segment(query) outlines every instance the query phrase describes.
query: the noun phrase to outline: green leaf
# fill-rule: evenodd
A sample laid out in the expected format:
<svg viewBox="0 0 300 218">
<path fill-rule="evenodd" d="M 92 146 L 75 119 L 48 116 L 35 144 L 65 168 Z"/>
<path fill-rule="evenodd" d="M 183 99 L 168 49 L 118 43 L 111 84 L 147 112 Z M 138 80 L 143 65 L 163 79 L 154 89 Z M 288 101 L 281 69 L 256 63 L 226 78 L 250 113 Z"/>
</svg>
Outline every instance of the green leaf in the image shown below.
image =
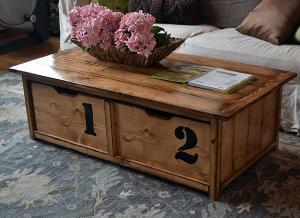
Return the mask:
<svg viewBox="0 0 300 218">
<path fill-rule="evenodd" d="M 88 47 L 82 47 L 83 52 L 89 52 L 90 48 Z"/>
<path fill-rule="evenodd" d="M 157 48 L 160 47 L 164 46 L 170 43 L 171 39 L 171 35 L 166 32 L 162 27 L 157 26 L 153 26 L 151 32 L 154 33 L 154 36 L 156 40 L 156 46 Z"/>
<path fill-rule="evenodd" d="M 169 34 L 165 32 L 166 33 L 158 33 L 155 35 L 156 43 L 156 47 L 161 47 L 166 45 L 170 43 L 171 39 L 171 38 L 170 34 Z"/>
<path fill-rule="evenodd" d="M 157 34 L 161 32 L 161 31 L 166 32 L 162 27 L 157 26 L 153 26 L 151 30 L 152 33 Z"/>
</svg>

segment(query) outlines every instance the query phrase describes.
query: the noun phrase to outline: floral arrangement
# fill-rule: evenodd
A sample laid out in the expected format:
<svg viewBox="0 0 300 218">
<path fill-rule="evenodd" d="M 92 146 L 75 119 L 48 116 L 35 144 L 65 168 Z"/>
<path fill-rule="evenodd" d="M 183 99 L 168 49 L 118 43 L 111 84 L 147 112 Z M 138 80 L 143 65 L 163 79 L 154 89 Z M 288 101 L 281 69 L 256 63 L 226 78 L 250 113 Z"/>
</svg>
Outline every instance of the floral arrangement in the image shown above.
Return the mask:
<svg viewBox="0 0 300 218">
<path fill-rule="evenodd" d="M 152 27 L 155 22 L 155 18 L 149 14 L 145 14 L 141 12 L 132 12 L 134 13 L 129 13 L 123 16 L 121 20 L 119 29 L 115 32 L 115 43 L 117 48 L 127 48 L 131 51 L 142 55 L 149 56 L 156 45 L 156 41 L 154 35 L 151 31 Z"/>
<path fill-rule="evenodd" d="M 75 7 L 69 14 L 69 21 L 71 25 L 71 29 L 72 37 L 82 44 L 87 50 L 92 46 L 99 45 L 102 49 L 106 50 L 115 45 L 117 49 L 121 49 L 125 51 L 135 52 L 136 53 L 148 57 L 155 48 L 170 43 L 171 37 L 161 28 L 153 25 L 155 22 L 155 18 L 150 14 L 141 12 L 135 12 L 124 14 L 120 12 L 114 12 L 106 7 L 94 3 L 80 7 Z"/>
<path fill-rule="evenodd" d="M 119 27 L 120 20 L 123 16 L 123 14 L 119 12 L 114 12 L 109 9 L 98 4 L 93 3 L 82 7 L 75 7 L 69 14 L 69 21 L 71 25 L 71 36 L 79 41 L 84 47 L 88 48 L 93 45 L 99 44 L 102 49 L 108 49 L 114 42 L 114 34 Z"/>
</svg>

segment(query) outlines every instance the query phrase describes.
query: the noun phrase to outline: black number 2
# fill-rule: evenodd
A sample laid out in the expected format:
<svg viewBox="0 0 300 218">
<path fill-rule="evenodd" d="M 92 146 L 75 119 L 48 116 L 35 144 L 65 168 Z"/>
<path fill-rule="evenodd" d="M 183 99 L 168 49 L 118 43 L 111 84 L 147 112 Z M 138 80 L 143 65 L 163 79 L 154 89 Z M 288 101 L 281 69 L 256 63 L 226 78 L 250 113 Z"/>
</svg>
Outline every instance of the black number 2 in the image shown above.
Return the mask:
<svg viewBox="0 0 300 218">
<path fill-rule="evenodd" d="M 189 164 L 193 164 L 197 162 L 198 158 L 198 154 L 192 155 L 189 154 L 183 151 L 185 151 L 196 147 L 197 143 L 197 137 L 194 131 L 187 127 L 180 126 L 176 128 L 175 132 L 175 136 L 179 139 L 184 140 L 182 139 L 186 138 L 186 143 L 178 149 L 178 151 L 175 156 L 176 159 L 179 159 Z"/>
<path fill-rule="evenodd" d="M 85 112 L 86 124 L 86 128 L 85 133 L 91 135 L 96 136 L 96 134 L 94 130 L 93 113 L 93 109 L 91 104 L 84 103 L 81 105 L 83 105 Z"/>
</svg>

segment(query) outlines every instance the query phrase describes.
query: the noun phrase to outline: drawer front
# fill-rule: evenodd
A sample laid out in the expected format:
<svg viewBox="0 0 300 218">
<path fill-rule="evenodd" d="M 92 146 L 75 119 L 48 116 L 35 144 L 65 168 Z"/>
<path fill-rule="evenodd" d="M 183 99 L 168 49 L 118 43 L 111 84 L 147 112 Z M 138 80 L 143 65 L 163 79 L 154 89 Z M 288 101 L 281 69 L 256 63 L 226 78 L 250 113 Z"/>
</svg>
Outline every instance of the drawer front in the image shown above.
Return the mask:
<svg viewBox="0 0 300 218">
<path fill-rule="evenodd" d="M 32 91 L 34 112 L 37 131 L 51 135 L 56 137 L 99 150 L 103 152 L 107 152 L 107 140 L 106 133 L 105 108 L 104 100 L 75 92 L 71 90 L 62 89 L 36 83 L 31 84 Z"/>
<path fill-rule="evenodd" d="M 140 162 L 152 168 L 169 172 L 181 176 L 191 178 L 198 181 L 208 182 L 209 172 L 209 155 L 210 133 L 210 124 L 189 120 L 184 118 L 173 116 L 170 114 L 123 104 L 115 103 L 114 108 L 115 131 L 116 137 L 116 153 L 123 158 L 135 161 Z"/>
</svg>

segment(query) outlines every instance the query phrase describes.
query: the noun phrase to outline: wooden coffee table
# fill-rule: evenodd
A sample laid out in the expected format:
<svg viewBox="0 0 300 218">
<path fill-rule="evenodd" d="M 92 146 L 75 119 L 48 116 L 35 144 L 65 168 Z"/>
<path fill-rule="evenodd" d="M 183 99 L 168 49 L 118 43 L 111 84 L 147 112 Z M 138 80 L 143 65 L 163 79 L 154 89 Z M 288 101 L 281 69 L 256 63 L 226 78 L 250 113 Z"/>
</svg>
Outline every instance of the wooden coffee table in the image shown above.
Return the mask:
<svg viewBox="0 0 300 218">
<path fill-rule="evenodd" d="M 278 135 L 282 85 L 296 76 L 294 73 L 206 58 L 179 54 L 174 53 L 165 60 L 169 65 L 176 64 L 177 60 L 254 74 L 257 80 L 232 94 L 225 94 L 154 79 L 148 76 L 161 70 L 160 66 L 144 69 L 97 60 L 77 49 L 41 58 L 13 67 L 11 71 L 23 73 L 23 78 L 26 104 L 31 138 L 42 140 L 76 150 L 81 152 L 171 180 L 209 193 L 210 199 L 217 199 L 221 190 L 267 152 L 278 145 Z"/>
</svg>

